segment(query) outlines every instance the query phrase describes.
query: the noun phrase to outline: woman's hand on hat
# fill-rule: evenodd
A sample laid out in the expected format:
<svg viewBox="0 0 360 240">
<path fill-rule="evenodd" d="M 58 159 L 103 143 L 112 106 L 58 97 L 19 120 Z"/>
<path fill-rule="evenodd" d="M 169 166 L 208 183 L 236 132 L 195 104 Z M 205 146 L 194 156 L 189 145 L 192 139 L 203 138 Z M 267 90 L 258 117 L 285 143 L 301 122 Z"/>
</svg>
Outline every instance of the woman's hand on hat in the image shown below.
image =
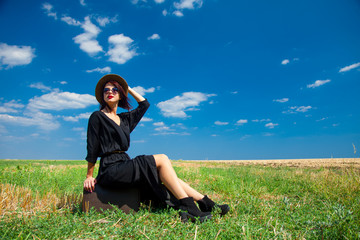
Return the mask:
<svg viewBox="0 0 360 240">
<path fill-rule="evenodd" d="M 134 97 L 137 102 L 141 102 L 145 100 L 146 99 L 142 96 L 129 86 L 128 87 L 129 93 Z"/>
</svg>

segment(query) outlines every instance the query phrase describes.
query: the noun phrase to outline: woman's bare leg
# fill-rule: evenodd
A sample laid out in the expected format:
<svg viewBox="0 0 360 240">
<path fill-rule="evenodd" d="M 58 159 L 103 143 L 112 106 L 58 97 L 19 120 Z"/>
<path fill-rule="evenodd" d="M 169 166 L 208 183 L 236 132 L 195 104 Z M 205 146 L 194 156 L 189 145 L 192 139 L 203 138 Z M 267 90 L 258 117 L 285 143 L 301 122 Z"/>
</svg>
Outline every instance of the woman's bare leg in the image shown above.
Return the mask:
<svg viewBox="0 0 360 240">
<path fill-rule="evenodd" d="M 170 161 L 166 155 L 162 154 L 154 155 L 154 156 L 157 168 L 159 172 L 160 178 L 161 180 L 165 185 L 175 196 L 178 199 L 184 198 L 189 196 L 192 197 L 196 201 L 203 199 L 204 195 L 203 195 L 191 187 L 186 183 L 177 177 L 176 173 L 173 168 Z"/>
<path fill-rule="evenodd" d="M 196 201 L 200 200 L 204 198 L 204 195 L 203 195 L 191 187 L 186 183 L 182 180 L 178 178 L 178 180 L 180 183 L 180 184 L 188 196 L 193 197 L 195 201 Z"/>
<path fill-rule="evenodd" d="M 159 174 L 161 180 L 164 184 L 174 195 L 177 199 L 181 199 L 183 198 L 190 197 L 189 196 L 184 189 L 181 184 L 172 166 L 170 161 L 166 155 L 162 154 L 156 154 L 158 155 L 154 155 L 154 157 Z"/>
</svg>

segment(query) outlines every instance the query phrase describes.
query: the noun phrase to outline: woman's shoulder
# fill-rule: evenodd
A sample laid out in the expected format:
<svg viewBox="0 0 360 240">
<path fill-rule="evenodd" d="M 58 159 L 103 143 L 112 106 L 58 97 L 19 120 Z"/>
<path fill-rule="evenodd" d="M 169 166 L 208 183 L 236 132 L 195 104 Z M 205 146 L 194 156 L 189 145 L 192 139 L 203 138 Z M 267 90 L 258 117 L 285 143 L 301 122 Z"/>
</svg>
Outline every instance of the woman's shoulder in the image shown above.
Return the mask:
<svg viewBox="0 0 360 240">
<path fill-rule="evenodd" d="M 98 111 L 94 111 L 93 114 L 92 112 L 89 118 L 90 122 L 92 120 L 99 119 L 100 115 L 101 115 L 101 111 L 99 109 Z"/>
</svg>

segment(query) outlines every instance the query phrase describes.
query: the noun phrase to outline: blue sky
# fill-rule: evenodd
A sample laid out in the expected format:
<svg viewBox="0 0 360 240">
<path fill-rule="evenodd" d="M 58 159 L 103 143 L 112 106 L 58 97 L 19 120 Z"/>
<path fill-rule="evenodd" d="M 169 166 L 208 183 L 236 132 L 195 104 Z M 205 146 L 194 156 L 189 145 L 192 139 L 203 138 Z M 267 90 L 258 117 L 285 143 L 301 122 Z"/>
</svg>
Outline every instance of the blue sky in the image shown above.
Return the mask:
<svg viewBox="0 0 360 240">
<path fill-rule="evenodd" d="M 86 129 L 89 115 L 99 107 L 94 96 L 94 88 L 99 78 L 106 73 L 115 73 L 122 76 L 149 100 L 151 106 L 143 120 L 133 133 L 129 155 L 165 153 L 172 159 L 266 159 L 354 157 L 354 146 L 360 149 L 360 2 L 355 0 L 343 1 L 264 1 L 178 0 L 71 0 L 46 0 L 42 1 L 2 0 L 0 4 L 0 82 L 0 158 L 39 159 L 83 159 L 86 155 Z"/>
</svg>

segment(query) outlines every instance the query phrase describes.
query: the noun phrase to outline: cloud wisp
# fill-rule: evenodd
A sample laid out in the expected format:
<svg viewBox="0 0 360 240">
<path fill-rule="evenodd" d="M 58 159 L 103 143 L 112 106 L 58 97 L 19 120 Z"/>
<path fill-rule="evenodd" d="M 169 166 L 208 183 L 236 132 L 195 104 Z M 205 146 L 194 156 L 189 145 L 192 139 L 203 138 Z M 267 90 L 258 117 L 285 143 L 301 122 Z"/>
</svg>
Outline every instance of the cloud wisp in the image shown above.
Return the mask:
<svg viewBox="0 0 360 240">
<path fill-rule="evenodd" d="M 281 63 L 282 65 L 286 65 L 290 62 L 289 59 L 284 59 Z"/>
<path fill-rule="evenodd" d="M 153 34 L 146 39 L 150 40 L 159 40 L 160 38 L 159 34 L 153 33 L 155 34 Z"/>
<path fill-rule="evenodd" d="M 100 68 L 98 67 L 94 69 L 88 70 L 85 71 L 88 73 L 98 72 L 103 74 L 105 73 L 109 73 L 111 72 L 111 68 L 107 66 L 108 67 Z"/>
<path fill-rule="evenodd" d="M 54 10 L 53 12 L 53 6 L 51 4 L 47 3 L 43 3 L 42 8 L 44 10 L 47 15 L 47 16 L 52 17 L 56 20 L 57 20 L 57 14 Z"/>
<path fill-rule="evenodd" d="M 155 92 L 155 88 L 153 87 L 146 89 L 140 86 L 136 86 L 138 87 L 133 87 L 132 89 L 139 93 L 139 94 L 143 96 L 147 94 L 145 93 L 151 93 Z"/>
<path fill-rule="evenodd" d="M 241 126 L 249 122 L 248 121 L 247 119 L 241 119 L 237 121 L 236 124 L 237 125 Z"/>
<path fill-rule="evenodd" d="M 270 129 L 273 129 L 274 127 L 279 125 L 280 124 L 270 122 L 270 123 L 265 124 L 265 128 L 266 127 Z"/>
<path fill-rule="evenodd" d="M 316 88 L 321 86 L 327 83 L 331 82 L 331 80 L 329 79 L 325 79 L 327 80 L 316 80 L 313 84 L 309 84 L 308 83 L 307 88 Z"/>
<path fill-rule="evenodd" d="M 181 136 L 190 135 L 190 133 L 186 132 L 187 128 L 181 123 L 175 124 L 168 126 L 163 122 L 157 122 L 153 123 L 155 133 L 152 135 L 179 135 Z"/>
<path fill-rule="evenodd" d="M 360 62 L 356 63 L 355 63 L 348 66 L 344 67 L 339 70 L 339 73 L 344 72 L 346 72 L 356 68 L 360 67 Z"/>
<path fill-rule="evenodd" d="M 89 112 L 85 113 L 83 113 L 76 116 L 63 116 L 63 119 L 66 121 L 73 122 L 77 122 L 81 119 L 88 119 L 90 117 L 91 113 Z"/>
<path fill-rule="evenodd" d="M 229 124 L 229 122 L 227 122 L 215 121 L 214 124 L 220 126 L 225 126 Z"/>
<path fill-rule="evenodd" d="M 313 108 L 312 106 L 291 106 L 293 107 L 288 107 L 290 108 L 286 111 L 284 111 L 281 113 L 288 114 L 303 113 L 307 112 Z"/>
<path fill-rule="evenodd" d="M 11 100 L 10 102 L 7 102 L 1 105 L 0 106 L 0 113 L 15 113 L 20 112 L 18 111 L 26 106 L 22 104 L 15 100 Z"/>
<path fill-rule="evenodd" d="M 281 99 L 274 99 L 273 101 L 275 102 L 284 103 L 289 101 L 289 98 L 283 98 Z"/>
</svg>

